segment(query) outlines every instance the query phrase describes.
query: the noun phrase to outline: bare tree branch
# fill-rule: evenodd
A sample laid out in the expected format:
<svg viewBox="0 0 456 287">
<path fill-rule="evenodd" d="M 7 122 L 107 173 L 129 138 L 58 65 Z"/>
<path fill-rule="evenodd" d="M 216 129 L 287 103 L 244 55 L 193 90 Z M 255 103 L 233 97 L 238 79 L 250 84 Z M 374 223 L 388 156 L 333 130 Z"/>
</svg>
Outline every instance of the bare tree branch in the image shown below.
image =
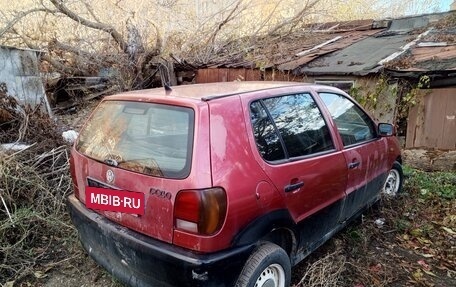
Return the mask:
<svg viewBox="0 0 456 287">
<path fill-rule="evenodd" d="M 154 22 L 150 20 L 147 20 L 148 22 L 149 23 L 154 27 L 156 35 L 156 40 L 155 45 L 152 52 L 158 55 L 160 54 L 163 48 L 163 39 L 160 31 L 157 24 Z"/>
<path fill-rule="evenodd" d="M 50 64 L 56 69 L 61 72 L 67 74 L 72 74 L 70 75 L 78 74 L 77 70 L 65 65 L 58 61 L 54 59 L 49 55 L 45 53 L 41 54 L 41 59 L 48 62 Z M 23 35 L 19 34 L 14 28 L 12 28 L 15 34 L 16 34 L 21 37 L 22 41 L 26 44 L 28 48 L 36 50 L 41 50 L 40 47 L 36 46 Z"/>
<path fill-rule="evenodd" d="M 302 19 L 304 15 L 305 15 L 321 1 L 319 0 L 307 0 L 307 1 L 303 8 L 294 16 L 288 20 L 282 22 L 277 25 L 268 32 L 268 35 L 272 35 L 274 34 L 281 29 Z"/>
<path fill-rule="evenodd" d="M 277 1 L 276 5 L 275 5 L 273 10 L 270 13 L 267 18 L 263 21 L 259 27 L 254 33 L 253 35 L 254 35 L 258 34 L 261 30 L 267 23 L 268 22 L 272 19 L 273 15 L 275 14 L 278 7 L 281 3 L 281 1 Z"/>
<path fill-rule="evenodd" d="M 230 12 L 225 19 L 218 24 L 216 29 L 211 36 L 206 42 L 206 45 L 210 43 L 209 42 L 213 44 L 218 33 L 222 28 L 224 26 L 229 22 L 235 18 L 234 15 L 234 14 L 239 8 L 243 1 L 244 0 L 239 0 L 236 4 L 236 5 Z"/>
<path fill-rule="evenodd" d="M 46 8 L 36 8 L 25 11 L 24 11 L 15 16 L 7 25 L 0 30 L 0 37 L 1 37 L 7 32 L 11 30 L 14 26 L 16 24 L 24 18 L 30 14 L 40 12 L 54 12 L 56 11 L 52 11 Z"/>
<path fill-rule="evenodd" d="M 84 5 L 89 13 L 93 18 L 94 19 L 98 22 L 102 22 L 101 21 L 96 15 L 93 10 L 92 6 L 86 2 L 84 0 Z"/>
<path fill-rule="evenodd" d="M 55 39 L 52 39 L 48 44 L 48 49 L 52 50 L 56 49 L 70 52 L 74 54 L 80 55 L 87 58 L 92 58 L 96 55 L 94 55 L 88 52 L 82 50 L 70 45 L 62 43 Z"/>
<path fill-rule="evenodd" d="M 59 11 L 71 19 L 87 27 L 94 29 L 103 31 L 110 34 L 111 36 L 124 52 L 127 52 L 127 45 L 122 36 L 113 26 L 102 23 L 97 22 L 93 22 L 87 19 L 81 17 L 74 12 L 70 10 L 67 6 L 65 6 L 63 2 L 59 0 L 49 0 Z"/>
</svg>

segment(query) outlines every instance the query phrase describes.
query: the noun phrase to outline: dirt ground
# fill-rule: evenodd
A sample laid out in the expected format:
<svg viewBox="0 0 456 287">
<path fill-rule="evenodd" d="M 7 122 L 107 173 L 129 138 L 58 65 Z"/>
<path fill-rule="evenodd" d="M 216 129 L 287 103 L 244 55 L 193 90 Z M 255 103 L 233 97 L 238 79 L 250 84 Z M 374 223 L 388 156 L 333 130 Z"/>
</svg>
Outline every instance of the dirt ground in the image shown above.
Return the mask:
<svg viewBox="0 0 456 287">
<path fill-rule="evenodd" d="M 396 231 L 389 229 L 380 229 L 374 226 L 374 220 L 381 215 L 381 208 L 368 211 L 363 220 L 357 220 L 299 264 L 292 269 L 292 286 L 338 286 L 357 287 L 380 286 L 400 287 L 405 286 L 422 286 L 451 287 L 456 286 L 456 272 L 455 267 L 439 265 L 438 260 L 421 255 L 416 250 L 404 248 Z M 33 286 L 54 287 L 95 287 L 99 286 L 116 287 L 124 286 L 108 274 L 104 269 L 99 266 L 81 250 L 77 257 L 54 268 L 42 278 L 36 280 Z M 326 275 L 325 279 L 317 278 L 312 274 L 322 285 L 318 285 L 314 283 L 307 285 L 298 285 L 304 275 L 312 266 L 316 267 L 316 271 Z M 328 279 L 334 274 L 325 274 L 341 267 L 345 271 L 338 275 L 352 276 L 351 278 L 341 279 L 337 285 L 326 284 Z M 431 266 L 427 272 L 432 275 L 425 274 L 423 266 Z"/>
<path fill-rule="evenodd" d="M 62 265 L 63 269 L 58 267 L 47 275 L 37 286 L 50 287 L 60 287 L 64 286 L 69 287 L 94 287 L 98 286 L 113 287 L 119 287 L 123 285 L 115 280 L 109 273 L 99 266 L 90 258 L 84 254 L 82 254 L 71 264 Z"/>
</svg>

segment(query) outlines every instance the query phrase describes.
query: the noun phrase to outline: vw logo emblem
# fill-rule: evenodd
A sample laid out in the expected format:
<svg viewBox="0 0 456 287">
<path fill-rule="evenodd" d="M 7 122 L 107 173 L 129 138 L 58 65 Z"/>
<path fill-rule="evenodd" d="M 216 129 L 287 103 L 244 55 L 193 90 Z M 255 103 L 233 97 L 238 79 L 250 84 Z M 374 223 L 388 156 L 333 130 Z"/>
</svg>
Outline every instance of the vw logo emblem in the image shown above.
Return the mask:
<svg viewBox="0 0 456 287">
<path fill-rule="evenodd" d="M 106 179 L 108 183 L 113 183 L 115 179 L 115 178 L 114 174 L 112 170 L 107 170 L 106 175 Z"/>
</svg>

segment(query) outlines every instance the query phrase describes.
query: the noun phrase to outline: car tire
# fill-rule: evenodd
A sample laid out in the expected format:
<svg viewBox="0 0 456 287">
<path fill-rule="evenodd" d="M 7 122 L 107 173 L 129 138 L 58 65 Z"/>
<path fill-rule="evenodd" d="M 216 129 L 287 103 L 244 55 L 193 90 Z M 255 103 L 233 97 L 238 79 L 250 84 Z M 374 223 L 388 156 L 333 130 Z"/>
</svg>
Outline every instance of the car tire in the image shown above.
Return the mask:
<svg viewBox="0 0 456 287">
<path fill-rule="evenodd" d="M 403 180 L 403 172 L 401 164 L 399 162 L 395 161 L 392 167 L 389 171 L 384 185 L 382 191 L 382 193 L 388 196 L 394 197 L 398 195 L 402 190 Z"/>
<path fill-rule="evenodd" d="M 291 267 L 290 260 L 286 252 L 282 248 L 275 244 L 267 242 L 260 244 L 250 256 L 246 262 L 236 283 L 236 287 L 252 287 L 256 286 L 260 287 L 264 286 L 287 287 L 290 285 L 291 277 Z"/>
</svg>

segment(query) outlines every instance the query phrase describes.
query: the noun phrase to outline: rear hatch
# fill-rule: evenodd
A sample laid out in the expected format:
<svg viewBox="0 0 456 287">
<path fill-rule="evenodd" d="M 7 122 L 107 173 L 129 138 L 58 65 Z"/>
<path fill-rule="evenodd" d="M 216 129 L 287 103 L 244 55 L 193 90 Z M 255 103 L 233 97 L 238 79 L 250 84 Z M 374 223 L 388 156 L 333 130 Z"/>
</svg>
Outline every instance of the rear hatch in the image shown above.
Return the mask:
<svg viewBox="0 0 456 287">
<path fill-rule="evenodd" d="M 209 167 L 209 148 L 204 143 L 204 131 L 202 140 L 203 144 L 198 144 L 195 134 L 200 131 L 194 127 L 203 125 L 195 115 L 207 108 L 202 103 L 186 106 L 178 106 L 165 103 L 152 103 L 139 100 L 105 100 L 100 104 L 82 130 L 72 153 L 72 170 L 76 188 L 76 197 L 89 208 L 124 226 L 166 242 L 172 242 L 174 221 L 173 216 L 174 199 L 180 190 L 211 186 L 210 171 L 201 170 L 201 167 Z M 195 145 L 201 155 L 195 159 Z M 192 166 L 198 166 L 194 170 Z"/>
</svg>

